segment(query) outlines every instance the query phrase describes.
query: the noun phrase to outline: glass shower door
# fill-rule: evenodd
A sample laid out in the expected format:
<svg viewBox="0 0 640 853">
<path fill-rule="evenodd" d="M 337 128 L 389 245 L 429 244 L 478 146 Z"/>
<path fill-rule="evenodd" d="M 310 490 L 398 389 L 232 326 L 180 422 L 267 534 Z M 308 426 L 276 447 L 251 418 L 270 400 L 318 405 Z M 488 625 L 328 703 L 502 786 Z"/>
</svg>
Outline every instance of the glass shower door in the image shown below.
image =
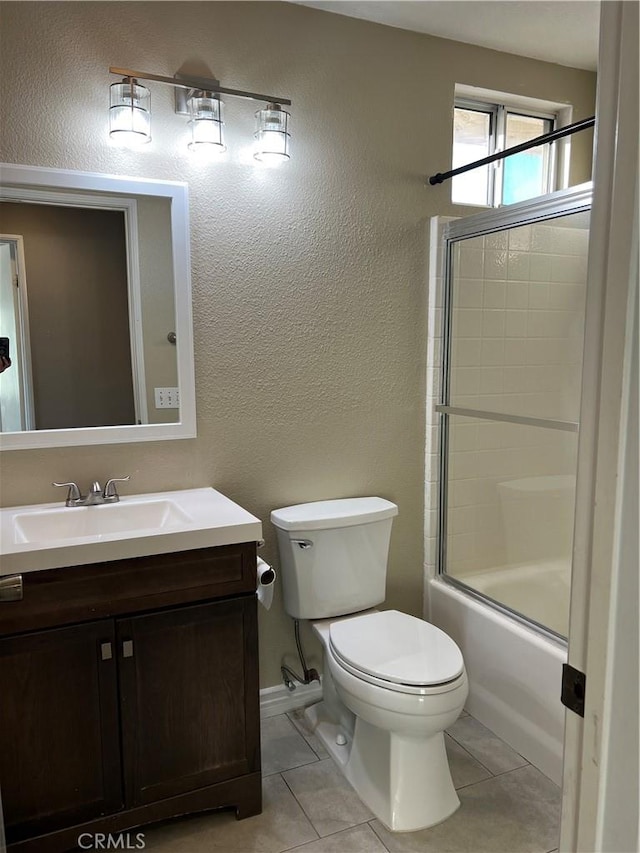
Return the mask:
<svg viewBox="0 0 640 853">
<path fill-rule="evenodd" d="M 447 250 L 441 415 L 440 540 L 439 556 L 440 572 L 451 582 L 558 636 L 567 636 L 586 283 L 586 268 L 590 201 L 581 196 L 577 202 L 541 215 L 540 204 L 533 201 L 529 215 L 522 204 L 512 224 L 506 209 L 483 215 L 481 229 L 462 219 L 448 226 Z"/>
</svg>

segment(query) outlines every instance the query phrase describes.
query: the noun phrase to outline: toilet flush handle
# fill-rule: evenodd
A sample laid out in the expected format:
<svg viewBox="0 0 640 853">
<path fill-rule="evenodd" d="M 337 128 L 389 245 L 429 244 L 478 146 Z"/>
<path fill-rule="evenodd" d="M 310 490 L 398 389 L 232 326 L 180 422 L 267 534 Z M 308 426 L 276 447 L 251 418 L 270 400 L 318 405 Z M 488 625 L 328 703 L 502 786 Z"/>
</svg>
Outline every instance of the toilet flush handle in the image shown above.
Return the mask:
<svg viewBox="0 0 640 853">
<path fill-rule="evenodd" d="M 306 539 L 291 539 L 292 543 L 297 544 L 300 549 L 310 549 L 313 545 L 313 541 Z"/>
</svg>

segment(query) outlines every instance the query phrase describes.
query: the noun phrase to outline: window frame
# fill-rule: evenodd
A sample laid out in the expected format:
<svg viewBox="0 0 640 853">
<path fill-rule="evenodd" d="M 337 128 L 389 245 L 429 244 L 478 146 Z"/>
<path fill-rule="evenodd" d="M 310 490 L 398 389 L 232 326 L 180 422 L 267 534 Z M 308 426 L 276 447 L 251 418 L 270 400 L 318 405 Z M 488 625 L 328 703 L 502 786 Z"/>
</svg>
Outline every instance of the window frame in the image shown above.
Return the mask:
<svg viewBox="0 0 640 853">
<path fill-rule="evenodd" d="M 489 145 L 489 155 L 505 150 L 506 144 L 507 120 L 510 115 L 539 119 L 550 123 L 544 134 L 555 130 L 558 125 L 559 112 L 549 112 L 535 109 L 507 100 L 496 102 L 456 94 L 454 101 L 454 127 L 452 151 L 455 144 L 455 110 L 460 109 L 488 114 L 490 118 Z M 487 196 L 487 203 L 482 205 L 464 201 L 458 201 L 453 198 L 453 181 L 452 183 L 451 203 L 469 206 L 495 208 L 505 206 L 503 201 L 504 187 L 504 160 L 499 160 L 489 165 Z M 552 143 L 549 148 L 549 154 L 544 167 L 544 186 L 540 196 L 557 190 L 558 161 L 559 157 L 556 143 Z"/>
</svg>

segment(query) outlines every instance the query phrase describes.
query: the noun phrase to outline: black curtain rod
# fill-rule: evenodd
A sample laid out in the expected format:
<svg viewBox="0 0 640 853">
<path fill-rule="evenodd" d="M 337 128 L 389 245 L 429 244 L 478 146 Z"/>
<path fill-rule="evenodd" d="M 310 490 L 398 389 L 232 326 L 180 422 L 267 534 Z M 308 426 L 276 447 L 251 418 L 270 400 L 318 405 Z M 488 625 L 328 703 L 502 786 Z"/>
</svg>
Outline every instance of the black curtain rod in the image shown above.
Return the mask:
<svg viewBox="0 0 640 853">
<path fill-rule="evenodd" d="M 496 153 L 487 157 L 443 173 L 438 173 L 430 177 L 427 182 L 431 185 L 439 184 L 455 176 L 524 151 L 542 144 L 550 143 L 556 140 L 594 126 L 595 122 L 595 116 L 579 121 L 535 138 L 528 141 Z"/>
</svg>

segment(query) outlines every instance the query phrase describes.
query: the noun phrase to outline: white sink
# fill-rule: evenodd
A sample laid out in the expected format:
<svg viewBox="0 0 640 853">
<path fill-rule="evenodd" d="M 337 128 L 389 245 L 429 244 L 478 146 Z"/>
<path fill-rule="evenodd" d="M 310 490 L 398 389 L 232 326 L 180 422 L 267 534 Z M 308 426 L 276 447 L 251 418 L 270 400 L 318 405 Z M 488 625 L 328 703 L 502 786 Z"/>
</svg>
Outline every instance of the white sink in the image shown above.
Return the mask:
<svg viewBox="0 0 640 853">
<path fill-rule="evenodd" d="M 0 575 L 135 557 L 258 540 L 262 537 L 261 523 L 258 519 L 214 489 L 203 488 L 121 497 L 119 503 L 84 507 L 67 507 L 58 503 L 5 508 L 0 510 Z"/>
<path fill-rule="evenodd" d="M 120 502 L 116 504 L 69 508 L 65 507 L 16 513 L 14 517 L 15 538 L 16 542 L 33 543 L 89 537 L 95 538 L 113 534 L 123 534 L 149 528 L 164 530 L 169 528 L 193 523 L 193 519 L 182 510 L 173 500 L 158 499 L 131 503 Z"/>
</svg>

